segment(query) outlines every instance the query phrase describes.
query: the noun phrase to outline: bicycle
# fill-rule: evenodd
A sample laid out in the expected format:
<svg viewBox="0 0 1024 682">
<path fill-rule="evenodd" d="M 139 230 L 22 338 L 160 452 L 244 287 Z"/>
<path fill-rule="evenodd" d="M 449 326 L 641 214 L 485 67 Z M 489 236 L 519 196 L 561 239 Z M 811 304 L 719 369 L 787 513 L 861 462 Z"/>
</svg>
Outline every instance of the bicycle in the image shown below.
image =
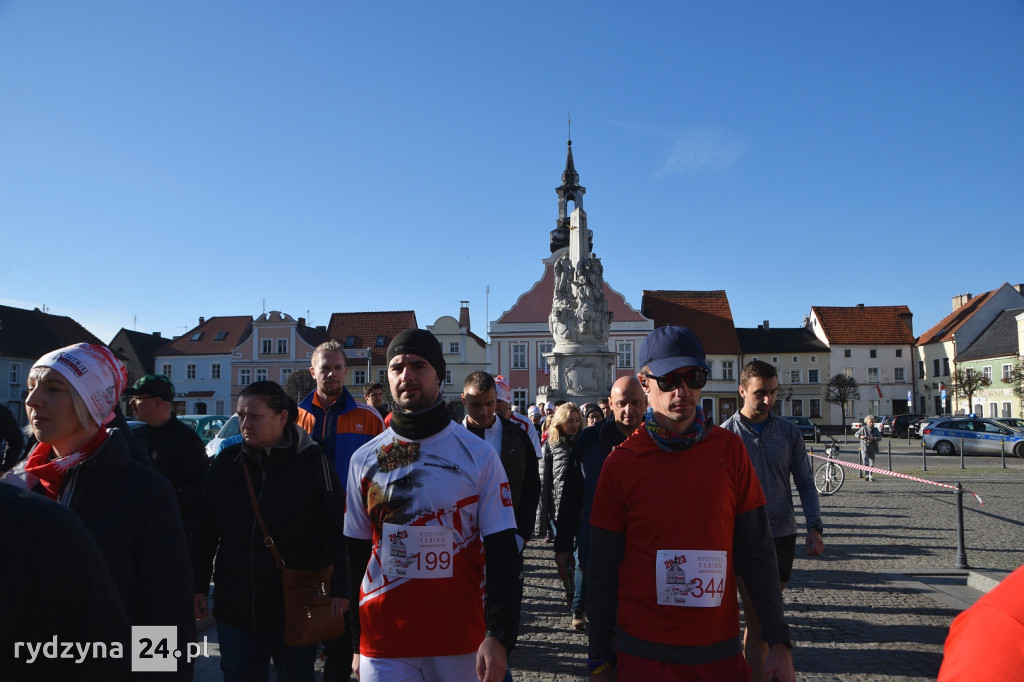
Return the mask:
<svg viewBox="0 0 1024 682">
<path fill-rule="evenodd" d="M 814 475 L 815 487 L 820 494 L 827 496 L 835 494 L 841 487 L 845 478 L 845 469 L 839 464 L 840 446 L 835 437 L 829 434 L 832 444 L 825 448 L 825 453 L 828 459 L 817 468 Z"/>
</svg>

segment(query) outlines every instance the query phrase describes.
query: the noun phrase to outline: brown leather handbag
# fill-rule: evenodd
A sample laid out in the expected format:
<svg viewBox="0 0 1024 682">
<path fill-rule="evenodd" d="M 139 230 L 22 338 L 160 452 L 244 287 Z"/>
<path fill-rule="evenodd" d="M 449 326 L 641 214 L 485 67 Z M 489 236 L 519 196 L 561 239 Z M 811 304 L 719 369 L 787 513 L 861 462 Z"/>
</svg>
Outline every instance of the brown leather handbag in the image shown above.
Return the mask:
<svg viewBox="0 0 1024 682">
<path fill-rule="evenodd" d="M 282 574 L 284 615 L 284 643 L 289 646 L 306 646 L 338 637 L 346 632 L 344 617 L 331 615 L 330 581 L 333 570 L 333 563 L 321 569 L 291 569 L 287 567 L 265 525 L 247 465 L 243 463 L 243 470 L 257 522 L 264 536 L 264 543 L 271 553 Z"/>
</svg>

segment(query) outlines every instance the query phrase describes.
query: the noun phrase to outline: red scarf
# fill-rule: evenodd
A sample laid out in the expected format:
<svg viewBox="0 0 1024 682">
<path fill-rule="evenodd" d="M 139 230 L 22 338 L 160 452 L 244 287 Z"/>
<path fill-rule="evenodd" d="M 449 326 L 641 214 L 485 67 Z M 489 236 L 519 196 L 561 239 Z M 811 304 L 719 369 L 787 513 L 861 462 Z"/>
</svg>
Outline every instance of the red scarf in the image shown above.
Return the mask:
<svg viewBox="0 0 1024 682">
<path fill-rule="evenodd" d="M 25 472 L 37 478 L 45 490 L 45 496 L 56 501 L 63 484 L 64 476 L 71 467 L 86 460 L 96 452 L 108 437 L 107 429 L 101 428 L 79 451 L 63 457 L 51 458 L 52 446 L 44 443 L 39 443 L 32 451 L 26 461 L 24 468 Z"/>
</svg>

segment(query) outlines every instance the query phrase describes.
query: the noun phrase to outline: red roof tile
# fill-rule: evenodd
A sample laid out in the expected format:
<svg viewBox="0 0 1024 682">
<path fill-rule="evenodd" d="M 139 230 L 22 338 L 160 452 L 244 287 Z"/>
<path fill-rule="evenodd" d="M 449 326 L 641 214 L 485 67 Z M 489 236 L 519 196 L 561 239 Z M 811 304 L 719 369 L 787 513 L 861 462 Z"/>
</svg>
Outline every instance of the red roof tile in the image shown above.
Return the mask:
<svg viewBox="0 0 1024 682">
<path fill-rule="evenodd" d="M 976 296 L 952 312 L 918 338 L 917 345 L 922 345 L 950 340 L 955 332 L 973 316 L 998 290 L 995 290 Z"/>
<path fill-rule="evenodd" d="M 156 351 L 153 355 L 193 355 L 230 354 L 234 349 L 250 331 L 253 319 L 249 316 L 221 316 L 210 318 L 173 341 Z M 198 334 L 197 340 L 191 340 Z"/>
<path fill-rule="evenodd" d="M 709 291 L 694 291 L 644 290 L 641 309 L 643 315 L 654 320 L 655 328 L 671 324 L 686 327 L 696 332 L 707 354 L 740 354 L 741 348 L 725 290 Z"/>
<path fill-rule="evenodd" d="M 914 344 L 914 337 L 912 331 L 912 314 L 907 306 L 865 306 L 859 305 L 851 307 L 826 307 L 812 306 L 812 311 L 817 318 L 830 345 L 839 344 L 855 345 L 860 344 Z"/>
<path fill-rule="evenodd" d="M 371 348 L 371 362 L 375 365 L 385 365 L 387 347 L 396 335 L 407 329 L 418 327 L 415 311 L 403 311 L 364 312 L 348 313 L 335 313 L 331 316 L 327 331 L 327 338 L 337 340 L 345 344 L 349 336 L 353 337 L 352 348 L 359 349 Z M 379 335 L 384 337 L 382 346 L 378 346 L 376 342 Z"/>
</svg>

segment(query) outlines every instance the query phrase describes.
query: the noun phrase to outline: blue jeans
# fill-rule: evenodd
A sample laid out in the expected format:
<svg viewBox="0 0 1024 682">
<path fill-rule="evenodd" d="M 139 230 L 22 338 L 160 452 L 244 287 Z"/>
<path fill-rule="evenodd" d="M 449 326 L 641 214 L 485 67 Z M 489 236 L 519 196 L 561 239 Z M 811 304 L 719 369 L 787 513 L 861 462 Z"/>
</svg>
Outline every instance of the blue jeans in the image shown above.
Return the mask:
<svg viewBox="0 0 1024 682">
<path fill-rule="evenodd" d="M 572 611 L 585 611 L 586 605 L 586 588 L 585 579 L 587 566 L 589 559 L 589 546 L 590 524 L 582 520 L 578 528 L 576 538 L 575 563 L 575 591 L 573 596 Z"/>
<path fill-rule="evenodd" d="M 314 682 L 314 667 L 317 644 L 301 647 L 285 646 L 283 630 L 270 633 L 262 633 L 234 626 L 218 621 L 217 628 L 221 657 L 221 666 L 225 682 L 267 682 L 270 662 L 273 658 L 278 681 L 283 682 Z"/>
</svg>

